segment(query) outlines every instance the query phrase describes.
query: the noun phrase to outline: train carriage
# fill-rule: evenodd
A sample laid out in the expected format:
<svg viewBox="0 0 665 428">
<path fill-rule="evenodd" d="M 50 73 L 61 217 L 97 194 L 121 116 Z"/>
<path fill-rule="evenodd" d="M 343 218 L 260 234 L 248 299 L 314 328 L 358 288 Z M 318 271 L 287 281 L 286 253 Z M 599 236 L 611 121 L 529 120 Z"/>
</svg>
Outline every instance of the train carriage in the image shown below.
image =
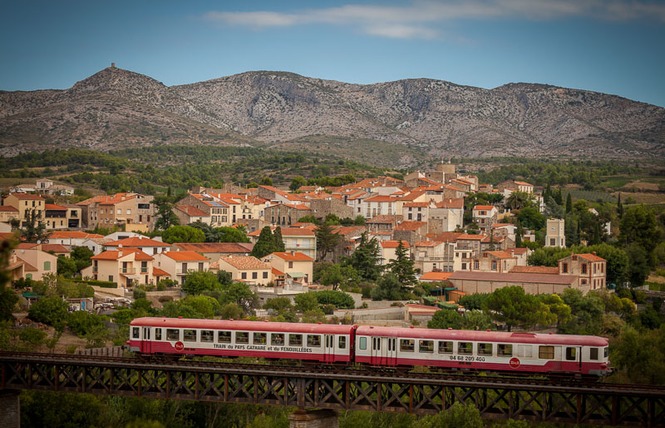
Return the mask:
<svg viewBox="0 0 665 428">
<path fill-rule="evenodd" d="M 608 349 L 608 339 L 593 336 L 454 330 L 444 330 L 413 328 L 393 328 L 370 326 L 360 326 L 356 331 L 356 362 L 377 366 L 426 366 L 470 370 L 483 370 L 513 372 L 546 373 L 561 373 L 600 376 L 609 372 Z"/>
<path fill-rule="evenodd" d="M 130 325 L 130 338 L 127 342 L 130 350 L 145 355 L 189 355 L 229 357 L 249 357 L 311 361 L 326 363 L 348 363 L 352 361 L 353 354 L 355 326 L 225 320 L 190 319 L 146 317 L 133 320 Z"/>
</svg>

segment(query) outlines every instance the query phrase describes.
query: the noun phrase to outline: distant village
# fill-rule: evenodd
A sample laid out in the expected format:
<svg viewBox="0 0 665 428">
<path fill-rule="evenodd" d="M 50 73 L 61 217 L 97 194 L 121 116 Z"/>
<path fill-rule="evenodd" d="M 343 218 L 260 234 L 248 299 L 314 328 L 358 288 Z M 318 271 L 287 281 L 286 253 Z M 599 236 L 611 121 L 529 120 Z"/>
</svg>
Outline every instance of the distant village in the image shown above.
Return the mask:
<svg viewBox="0 0 665 428">
<path fill-rule="evenodd" d="M 24 279 L 41 280 L 46 275 L 56 273 L 58 256 L 66 256 L 76 247 L 86 247 L 93 252 L 92 264 L 81 272 L 83 278 L 117 284 L 117 289 L 106 288 L 102 291 L 124 296 L 124 292 L 135 285 L 155 284 L 166 278 L 182 285 L 191 271 L 228 271 L 234 280 L 260 290 L 272 287 L 274 293 L 302 292 L 316 286 L 313 282 L 314 261 L 336 261 L 353 253 L 363 236 L 376 239 L 380 245 L 382 265 L 386 265 L 395 259 L 398 246 L 406 249 L 421 282 L 447 283 L 445 299 L 456 301 L 462 295 L 491 292 L 506 286 L 521 286 L 528 294 L 559 293 L 570 287 L 585 292 L 606 288 L 606 260 L 594 254 L 573 254 L 558 261 L 558 267 L 527 266 L 530 249 L 517 243 L 536 240 L 534 231 L 524 230 L 517 238 L 517 226 L 509 220 L 513 213 L 502 203 L 472 206 L 471 223 L 465 224 L 465 196 L 477 192 L 502 195 L 505 202 L 514 191 L 530 195 L 542 212 L 546 209 L 541 190 L 526 182 L 511 180 L 493 186 L 479 183 L 476 176 L 457 173 L 455 164 L 441 163 L 432 171 L 410 173 L 403 180 L 382 176 L 338 187 L 303 186 L 293 192 L 266 185 L 248 189 L 230 186 L 221 189 L 195 188 L 173 205 L 172 211 L 182 225 L 200 222 L 214 228 L 243 226 L 251 242 L 165 243 L 159 236 L 149 237 L 159 217 L 153 196 L 131 193 L 96 196 L 75 204 L 46 204 L 50 195 L 72 195 L 74 188 L 55 184 L 49 180 L 37 180 L 35 184 L 14 186 L 0 205 L 0 240 L 13 239 L 16 227 L 25 227 L 29 221 L 40 221 L 48 232 L 47 239 L 37 243 L 19 242 L 12 252 L 9 268 L 12 280 Z M 332 231 L 342 237 L 338 247 L 324 255 L 317 251 L 316 223 L 299 221 L 304 218 L 323 220 L 331 216 L 343 219 L 364 218 L 364 224 L 334 225 Z M 249 255 L 264 226 L 280 229 L 285 251 L 275 252 L 260 259 Z M 564 219 L 550 218 L 547 222 L 544 246 L 566 247 Z M 99 228 L 119 230 L 106 236 L 85 232 Z"/>
</svg>

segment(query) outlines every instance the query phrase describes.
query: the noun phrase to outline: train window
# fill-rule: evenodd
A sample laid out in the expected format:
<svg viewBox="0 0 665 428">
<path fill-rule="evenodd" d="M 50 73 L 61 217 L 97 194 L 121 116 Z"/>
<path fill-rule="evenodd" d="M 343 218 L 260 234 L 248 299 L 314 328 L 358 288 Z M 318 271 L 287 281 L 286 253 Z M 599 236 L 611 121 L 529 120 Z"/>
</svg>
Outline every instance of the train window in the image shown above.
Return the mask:
<svg viewBox="0 0 665 428">
<path fill-rule="evenodd" d="M 433 353 L 434 347 L 434 342 L 431 340 L 420 340 L 419 343 L 419 352 L 424 353 Z"/>
<path fill-rule="evenodd" d="M 176 329 L 167 329 L 166 332 L 166 336 L 167 340 L 172 341 L 179 341 L 180 339 L 180 330 Z"/>
<path fill-rule="evenodd" d="M 405 352 L 414 352 L 415 342 L 413 339 L 400 339 L 400 351 Z"/>
<path fill-rule="evenodd" d="M 599 349 L 597 348 L 590 348 L 590 360 L 595 360 L 596 362 L 599 358 Z"/>
<path fill-rule="evenodd" d="M 511 344 L 498 344 L 497 355 L 506 357 L 514 355 L 513 354 L 513 345 Z"/>
<path fill-rule="evenodd" d="M 221 343 L 231 343 L 231 331 L 219 331 L 218 334 L 218 342 Z"/>
<path fill-rule="evenodd" d="M 201 333 L 201 342 L 213 342 L 214 340 L 214 332 L 211 330 L 202 330 Z"/>
<path fill-rule="evenodd" d="M 264 333 L 255 332 L 254 334 L 253 332 L 253 344 L 263 345 L 266 344 L 267 339 L 267 335 L 268 334 Z"/>
<path fill-rule="evenodd" d="M 156 330 L 155 328 L 155 340 L 157 340 L 161 341 L 162 339 L 162 330 L 161 328 L 157 328 Z"/>
<path fill-rule="evenodd" d="M 458 345 L 458 354 L 466 355 L 471 354 L 472 354 L 473 350 L 472 351 L 473 347 L 471 342 L 459 342 Z"/>
<path fill-rule="evenodd" d="M 339 336 L 339 338 L 338 345 L 339 349 L 346 349 L 346 337 L 344 336 Z"/>
<path fill-rule="evenodd" d="M 303 344 L 303 336 L 300 334 L 289 334 L 289 345 L 292 346 L 302 346 Z"/>
<path fill-rule="evenodd" d="M 140 331 L 139 327 L 133 327 L 132 330 L 132 338 L 137 339 L 140 337 Z"/>
<path fill-rule="evenodd" d="M 539 346 L 539 358 L 542 359 L 554 359 L 554 346 Z"/>
<path fill-rule="evenodd" d="M 183 332 L 183 340 L 186 341 L 191 342 L 195 342 L 197 339 L 196 330 L 192 329 L 184 329 Z"/>
<path fill-rule="evenodd" d="M 607 358 L 608 357 L 609 349 L 610 348 L 606 347 L 604 349 L 604 358 Z"/>
<path fill-rule="evenodd" d="M 441 354 L 452 354 L 454 349 L 452 341 L 440 341 L 438 345 L 438 352 Z"/>
<path fill-rule="evenodd" d="M 571 361 L 575 361 L 577 358 L 577 348 L 571 347 L 567 347 L 566 350 L 566 360 Z"/>
<path fill-rule="evenodd" d="M 360 350 L 366 350 L 367 348 L 367 337 L 359 337 L 359 341 L 358 346 Z"/>
<path fill-rule="evenodd" d="M 307 346 L 312 347 L 320 347 L 321 345 L 321 336 L 319 335 L 308 335 L 307 338 Z"/>
<path fill-rule="evenodd" d="M 532 345 L 518 345 L 518 355 L 516 356 L 520 357 L 531 358 L 533 355 L 533 349 Z"/>
<path fill-rule="evenodd" d="M 491 356 L 493 353 L 493 345 L 490 343 L 479 343 L 478 346 L 478 355 L 487 356 Z"/>
<path fill-rule="evenodd" d="M 271 344 L 274 346 L 283 346 L 284 344 L 284 334 L 282 333 L 272 333 L 271 336 Z"/>
<path fill-rule="evenodd" d="M 237 344 L 248 344 L 249 342 L 249 333 L 247 332 L 236 332 L 235 335 L 235 340 Z"/>
</svg>

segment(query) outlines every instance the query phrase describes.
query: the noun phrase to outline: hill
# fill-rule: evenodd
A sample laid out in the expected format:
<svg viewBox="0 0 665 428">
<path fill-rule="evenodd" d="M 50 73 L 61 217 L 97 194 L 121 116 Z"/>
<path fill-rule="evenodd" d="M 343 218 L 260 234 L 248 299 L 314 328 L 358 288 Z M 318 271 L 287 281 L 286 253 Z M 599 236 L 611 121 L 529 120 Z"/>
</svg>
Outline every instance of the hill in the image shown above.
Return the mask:
<svg viewBox="0 0 665 428">
<path fill-rule="evenodd" d="M 665 155 L 665 109 L 607 94 L 535 84 L 514 83 L 488 90 L 428 79 L 412 79 L 366 85 L 360 85 L 306 77 L 291 73 L 263 71 L 249 72 L 198 83 L 168 87 L 149 77 L 110 66 L 66 90 L 45 90 L 26 92 L 0 92 L 0 156 L 11 156 L 24 152 L 58 148 L 81 147 L 104 151 L 126 148 L 168 144 L 179 145 L 250 146 L 335 154 L 346 158 L 389 167 L 411 167 L 423 162 L 452 157 L 502 157 L 602 159 L 662 159 Z"/>
</svg>

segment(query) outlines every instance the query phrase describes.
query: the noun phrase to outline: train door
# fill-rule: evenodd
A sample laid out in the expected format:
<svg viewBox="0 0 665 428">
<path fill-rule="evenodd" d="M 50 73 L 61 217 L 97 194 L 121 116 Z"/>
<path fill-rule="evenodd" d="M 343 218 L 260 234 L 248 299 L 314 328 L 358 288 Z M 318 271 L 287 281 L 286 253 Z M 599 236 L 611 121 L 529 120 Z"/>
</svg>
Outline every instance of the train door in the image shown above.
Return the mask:
<svg viewBox="0 0 665 428">
<path fill-rule="evenodd" d="M 323 349 L 324 357 L 324 362 L 331 363 L 335 361 L 335 335 L 325 334 L 324 337 L 324 351 Z"/>
<path fill-rule="evenodd" d="M 565 352 L 566 370 L 569 371 L 581 372 L 582 368 L 582 347 L 566 347 Z"/>
<path fill-rule="evenodd" d="M 396 338 L 386 337 L 372 337 L 371 356 L 371 364 L 375 365 L 390 366 L 396 366 Z"/>
<path fill-rule="evenodd" d="M 152 351 L 151 334 L 151 328 L 149 327 L 143 327 L 143 333 L 141 345 L 141 352 L 146 353 L 151 353 Z"/>
</svg>

